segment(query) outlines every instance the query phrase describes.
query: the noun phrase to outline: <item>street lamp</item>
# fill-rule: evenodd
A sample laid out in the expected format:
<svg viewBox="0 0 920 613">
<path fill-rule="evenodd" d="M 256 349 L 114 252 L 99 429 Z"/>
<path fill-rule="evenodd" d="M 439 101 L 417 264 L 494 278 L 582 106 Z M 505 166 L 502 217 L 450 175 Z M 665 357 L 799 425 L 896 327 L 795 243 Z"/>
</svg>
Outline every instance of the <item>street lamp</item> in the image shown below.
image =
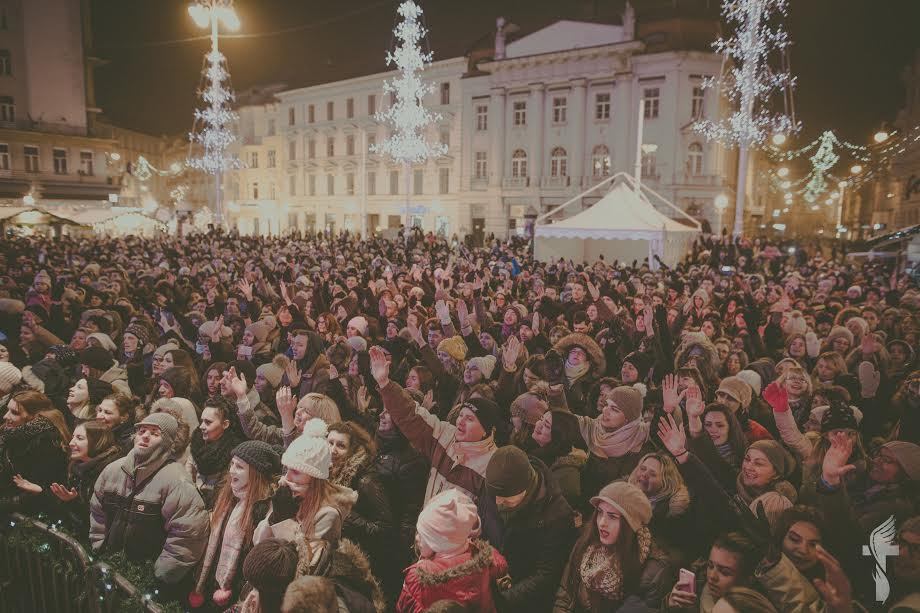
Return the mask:
<svg viewBox="0 0 920 613">
<path fill-rule="evenodd" d="M 873 136 L 875 143 L 880 144 L 884 142 L 889 138 L 890 134 L 883 129 L 879 131 Z"/>
<path fill-rule="evenodd" d="M 779 146 L 784 145 L 787 139 L 786 134 L 782 133 L 777 133 L 772 136 L 772 141 L 774 145 Z"/>
<path fill-rule="evenodd" d="M 727 208 L 729 200 L 727 195 L 723 193 L 716 196 L 714 200 L 714 206 L 719 214 L 719 233 L 721 233 L 723 216 L 724 212 Z"/>
</svg>

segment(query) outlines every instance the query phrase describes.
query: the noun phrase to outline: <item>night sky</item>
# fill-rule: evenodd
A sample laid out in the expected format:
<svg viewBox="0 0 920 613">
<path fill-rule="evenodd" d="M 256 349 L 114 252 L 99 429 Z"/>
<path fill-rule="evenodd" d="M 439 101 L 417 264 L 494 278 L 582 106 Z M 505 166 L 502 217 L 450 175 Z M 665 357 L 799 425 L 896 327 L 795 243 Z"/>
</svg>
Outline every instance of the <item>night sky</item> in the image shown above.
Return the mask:
<svg viewBox="0 0 920 613">
<path fill-rule="evenodd" d="M 809 139 L 829 128 L 853 142 L 865 143 L 884 121 L 892 121 L 905 99 L 900 74 L 920 49 L 920 0 L 792 0 L 787 27 L 794 43 L 790 61 L 798 82 L 795 96 L 797 115 L 804 124 L 804 137 Z M 384 52 L 391 46 L 396 0 L 235 0 L 242 23 L 238 38 L 221 38 L 221 48 L 228 57 L 234 88 L 240 90 L 258 84 L 282 82 L 293 88 L 384 71 Z M 208 40 L 186 40 L 203 35 L 187 14 L 188 0 L 92 0 L 95 53 L 108 62 L 96 72 L 98 102 L 108 118 L 120 125 L 155 134 L 179 134 L 190 129 L 203 56 Z M 494 29 L 495 19 L 500 14 L 528 31 L 559 18 L 589 19 L 596 14 L 601 21 L 615 23 L 623 0 L 422 0 L 435 60 L 459 56 Z M 262 33 L 289 30 L 264 37 Z"/>
</svg>

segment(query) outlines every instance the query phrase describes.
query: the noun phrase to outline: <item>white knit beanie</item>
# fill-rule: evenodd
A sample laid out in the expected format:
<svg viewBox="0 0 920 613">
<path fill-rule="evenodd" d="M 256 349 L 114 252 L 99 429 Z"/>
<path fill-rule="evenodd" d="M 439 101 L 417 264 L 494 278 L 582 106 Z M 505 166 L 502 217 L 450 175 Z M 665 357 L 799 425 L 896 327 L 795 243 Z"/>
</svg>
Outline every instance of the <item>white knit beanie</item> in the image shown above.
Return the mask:
<svg viewBox="0 0 920 613">
<path fill-rule="evenodd" d="M 22 378 L 22 373 L 18 368 L 9 362 L 0 362 L 0 391 L 8 391 L 18 384 L 19 384 Z"/>
<path fill-rule="evenodd" d="M 486 380 L 490 379 L 494 370 L 497 361 L 495 357 L 491 355 L 487 355 L 485 356 L 471 358 L 468 363 L 474 366 L 480 370 Z"/>
<path fill-rule="evenodd" d="M 328 480 L 331 463 L 331 454 L 326 440 L 327 430 L 326 424 L 321 419 L 313 418 L 306 423 L 302 434 L 293 441 L 285 451 L 282 457 L 282 464 L 287 467 L 320 479 Z"/>
<path fill-rule="evenodd" d="M 761 392 L 762 384 L 761 376 L 755 371 L 746 369 L 737 373 L 736 377 L 747 383 L 752 388 L 754 395 L 759 396 Z"/>
<path fill-rule="evenodd" d="M 356 316 L 349 321 L 347 325 L 349 327 L 353 327 L 359 331 L 362 336 L 366 336 L 368 332 L 368 322 L 366 318 L 362 316 Z"/>
</svg>

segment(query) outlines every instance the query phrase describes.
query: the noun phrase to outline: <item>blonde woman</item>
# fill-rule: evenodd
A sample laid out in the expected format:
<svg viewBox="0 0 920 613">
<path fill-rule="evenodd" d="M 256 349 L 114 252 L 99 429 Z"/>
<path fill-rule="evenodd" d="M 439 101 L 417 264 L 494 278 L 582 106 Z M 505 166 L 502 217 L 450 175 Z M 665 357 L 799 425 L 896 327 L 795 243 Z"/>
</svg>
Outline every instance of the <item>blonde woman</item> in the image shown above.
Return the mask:
<svg viewBox="0 0 920 613">
<path fill-rule="evenodd" d="M 813 390 L 813 383 L 807 372 L 801 366 L 792 366 L 785 369 L 776 381 L 776 385 L 784 390 L 788 398 L 788 404 L 796 423 L 802 425 L 807 421 L 811 408 L 811 402 Z"/>
</svg>

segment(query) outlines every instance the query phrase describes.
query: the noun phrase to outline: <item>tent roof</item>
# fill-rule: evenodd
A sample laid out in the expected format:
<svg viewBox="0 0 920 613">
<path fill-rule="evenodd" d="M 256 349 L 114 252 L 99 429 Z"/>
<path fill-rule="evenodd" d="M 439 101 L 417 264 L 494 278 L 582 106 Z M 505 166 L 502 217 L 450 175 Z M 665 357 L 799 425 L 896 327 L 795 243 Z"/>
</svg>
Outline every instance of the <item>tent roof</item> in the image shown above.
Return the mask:
<svg viewBox="0 0 920 613">
<path fill-rule="evenodd" d="M 640 195 L 624 181 L 618 183 L 603 197 L 589 208 L 567 219 L 551 224 L 541 224 L 536 227 L 536 236 L 574 238 L 644 239 L 659 238 L 662 232 L 699 232 L 696 228 L 679 223 L 657 211 L 644 196 Z"/>
<path fill-rule="evenodd" d="M 3 207 L 0 211 L 0 220 L 9 225 L 19 225 L 28 226 L 58 224 L 76 226 L 82 225 L 81 223 L 72 219 L 47 211 L 36 208 L 18 207 Z"/>
</svg>

